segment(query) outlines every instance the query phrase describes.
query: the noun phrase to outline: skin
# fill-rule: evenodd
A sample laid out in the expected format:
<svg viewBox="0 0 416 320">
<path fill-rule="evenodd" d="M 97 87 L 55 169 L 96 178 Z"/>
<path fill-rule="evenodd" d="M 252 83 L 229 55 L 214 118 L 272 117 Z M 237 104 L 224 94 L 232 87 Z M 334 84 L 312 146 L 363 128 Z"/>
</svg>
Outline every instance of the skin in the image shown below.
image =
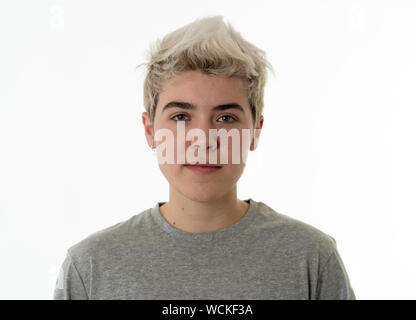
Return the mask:
<svg viewBox="0 0 416 320">
<path fill-rule="evenodd" d="M 165 82 L 159 95 L 153 127 L 147 112 L 143 112 L 142 117 L 146 138 L 150 147 L 155 147 L 164 141 L 155 141 L 154 134 L 158 129 L 166 128 L 174 133 L 174 150 L 176 150 L 176 137 L 177 121 L 185 121 L 185 135 L 191 128 L 201 128 L 205 133 L 207 138 L 206 145 L 206 159 L 209 159 L 209 135 L 208 129 L 217 129 L 224 128 L 228 130 L 235 128 L 241 132 L 242 128 L 253 130 L 253 122 L 246 90 L 243 79 L 208 75 L 196 71 L 185 71 L 178 74 L 168 82 Z M 160 212 L 167 221 L 176 228 L 190 233 L 211 232 L 225 228 L 239 221 L 247 211 L 250 205 L 237 198 L 237 182 L 244 171 L 245 165 L 241 158 L 240 164 L 233 164 L 231 160 L 231 136 L 228 145 L 229 158 L 227 164 L 222 164 L 222 168 L 215 172 L 204 175 L 195 173 L 181 164 L 159 164 L 160 169 L 170 184 L 169 189 L 169 201 L 160 207 Z M 170 101 L 178 101 L 191 103 L 196 106 L 197 110 L 186 110 L 179 108 L 168 109 L 162 112 L 163 107 Z M 258 129 L 256 136 L 252 134 L 248 142 L 250 151 L 255 150 L 264 120 L 262 114 L 255 129 Z M 214 106 L 234 102 L 243 107 L 244 113 L 233 109 L 218 111 L 211 110 Z M 187 150 L 194 141 L 186 141 L 184 150 Z M 217 142 L 218 152 L 220 149 L 220 138 Z M 216 164 L 221 164 L 218 156 Z M 240 151 L 242 145 L 240 140 Z"/>
</svg>

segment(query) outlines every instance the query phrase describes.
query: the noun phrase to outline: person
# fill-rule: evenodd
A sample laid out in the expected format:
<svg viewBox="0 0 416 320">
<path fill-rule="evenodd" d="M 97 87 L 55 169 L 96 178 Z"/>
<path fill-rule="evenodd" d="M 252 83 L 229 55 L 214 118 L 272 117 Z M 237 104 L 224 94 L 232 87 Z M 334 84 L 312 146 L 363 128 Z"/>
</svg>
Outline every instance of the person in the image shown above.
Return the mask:
<svg viewBox="0 0 416 320">
<path fill-rule="evenodd" d="M 237 195 L 237 183 L 245 167 L 245 154 L 241 150 L 254 151 L 257 147 L 264 121 L 263 110 L 263 96 L 267 69 L 273 72 L 273 68 L 266 59 L 265 52 L 244 39 L 230 24 L 224 23 L 222 16 L 211 16 L 197 19 L 167 35 L 150 49 L 147 62 L 138 66 L 147 66 L 147 73 L 144 83 L 144 105 L 146 110 L 141 116 L 148 145 L 157 152 L 160 170 L 169 183 L 169 199 L 112 226 L 93 233 L 69 248 L 56 282 L 53 299 L 185 299 L 266 299 L 281 300 L 356 299 L 334 238 L 312 226 L 276 211 L 265 203 L 251 198 L 240 200 Z M 180 143 L 181 129 L 182 137 L 194 130 L 204 133 L 196 145 L 192 134 Z M 219 131 L 228 133 L 233 131 L 238 139 L 227 145 L 228 137 L 222 138 Z M 237 146 L 243 147 L 237 152 L 240 161 L 228 161 Z M 247 140 L 241 139 L 244 129 L 250 133 Z M 164 140 L 160 137 L 162 130 L 169 131 Z M 166 160 L 173 154 L 177 156 L 173 163 Z M 204 162 L 213 152 L 215 156 Z M 218 135 L 209 135 L 212 129 Z"/>
</svg>

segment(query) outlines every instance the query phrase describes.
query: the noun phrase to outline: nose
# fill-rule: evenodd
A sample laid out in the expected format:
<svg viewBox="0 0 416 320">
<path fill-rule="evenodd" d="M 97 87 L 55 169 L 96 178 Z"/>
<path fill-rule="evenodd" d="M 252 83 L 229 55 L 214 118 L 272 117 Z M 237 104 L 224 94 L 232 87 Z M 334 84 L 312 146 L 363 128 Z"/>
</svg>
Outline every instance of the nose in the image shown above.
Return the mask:
<svg viewBox="0 0 416 320">
<path fill-rule="evenodd" d="M 201 130 L 204 134 L 205 144 L 206 148 L 209 152 L 211 151 L 215 151 L 218 149 L 219 145 L 219 139 L 217 136 L 216 132 L 211 133 L 211 136 L 209 130 L 216 130 L 217 128 L 213 125 L 209 119 L 200 119 L 200 120 L 196 122 L 195 121 L 193 126 L 188 128 L 191 129 L 197 129 Z M 195 137 L 194 143 L 191 142 L 191 146 L 201 148 L 199 144 L 197 139 Z"/>
<path fill-rule="evenodd" d="M 212 138 L 210 138 L 209 133 L 204 132 L 205 134 L 205 145 L 207 150 L 210 151 L 216 151 L 218 147 L 218 139 L 216 136 Z M 199 140 L 194 141 L 196 142 L 190 142 L 190 146 L 194 148 L 201 148 L 202 146 L 201 144 L 200 146 Z"/>
</svg>

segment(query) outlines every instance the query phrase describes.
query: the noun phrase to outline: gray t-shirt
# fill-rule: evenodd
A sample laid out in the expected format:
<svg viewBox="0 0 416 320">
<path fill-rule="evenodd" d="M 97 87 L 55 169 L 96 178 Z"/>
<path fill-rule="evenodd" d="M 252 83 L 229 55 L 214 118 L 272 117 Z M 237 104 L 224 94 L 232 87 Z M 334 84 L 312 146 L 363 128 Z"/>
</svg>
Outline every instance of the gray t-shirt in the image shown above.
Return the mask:
<svg viewBox="0 0 416 320">
<path fill-rule="evenodd" d="M 191 233 L 175 228 L 161 215 L 159 208 L 164 202 L 159 202 L 154 206 L 124 221 L 92 234 L 69 248 L 57 280 L 53 299 L 177 299 L 230 299 L 241 300 L 254 299 L 356 299 L 343 263 L 337 250 L 335 239 L 312 226 L 277 212 L 262 202 L 258 202 L 251 199 L 244 200 L 250 204 L 246 214 L 238 221 L 230 226 L 213 232 Z"/>
</svg>

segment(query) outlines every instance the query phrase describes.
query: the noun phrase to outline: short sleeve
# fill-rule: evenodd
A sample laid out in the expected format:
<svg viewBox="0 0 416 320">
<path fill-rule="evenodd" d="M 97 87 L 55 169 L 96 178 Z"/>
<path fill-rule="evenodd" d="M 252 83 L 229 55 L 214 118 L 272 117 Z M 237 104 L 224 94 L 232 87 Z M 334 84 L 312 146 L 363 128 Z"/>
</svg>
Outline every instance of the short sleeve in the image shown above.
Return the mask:
<svg viewBox="0 0 416 320">
<path fill-rule="evenodd" d="M 83 282 L 73 261 L 69 252 L 68 252 L 66 257 L 64 261 L 61 266 L 60 270 L 55 286 L 53 297 L 54 300 L 85 300 L 89 299 L 88 295 Z"/>
<path fill-rule="evenodd" d="M 347 274 L 346 270 L 339 253 L 335 247 L 334 251 L 329 258 L 319 275 L 318 282 L 317 293 L 316 300 L 356 300 L 355 294 L 351 286 L 349 278 Z"/>
</svg>

